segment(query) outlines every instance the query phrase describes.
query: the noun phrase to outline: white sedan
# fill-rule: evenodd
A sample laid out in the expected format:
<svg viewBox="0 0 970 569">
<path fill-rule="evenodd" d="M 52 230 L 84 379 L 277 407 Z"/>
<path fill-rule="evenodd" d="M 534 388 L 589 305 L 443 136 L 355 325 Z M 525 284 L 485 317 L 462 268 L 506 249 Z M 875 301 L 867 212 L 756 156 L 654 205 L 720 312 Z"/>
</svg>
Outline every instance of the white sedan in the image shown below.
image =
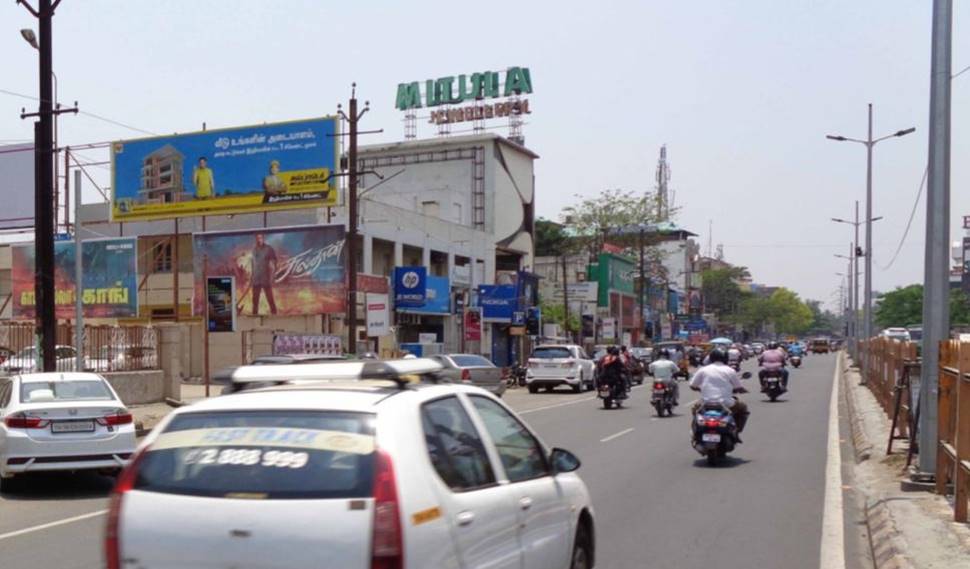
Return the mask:
<svg viewBox="0 0 970 569">
<path fill-rule="evenodd" d="M 119 569 L 134 559 L 139 567 L 210 567 L 259 568 L 310 567 L 340 569 L 399 568 L 587 569 L 593 566 L 594 542 L 593 512 L 586 486 L 576 473 L 580 461 L 568 451 L 546 447 L 522 420 L 491 393 L 474 386 L 424 383 L 443 368 L 429 359 L 237 368 L 233 380 L 273 387 L 241 388 L 238 392 L 175 410 L 146 438 L 112 493 L 105 540 L 107 567 Z"/>
<path fill-rule="evenodd" d="M 65 470 L 69 471 L 93 469 L 117 471 L 124 467 L 136 447 L 135 432 L 132 417 L 108 382 L 95 373 L 53 372 L 0 377 L 0 486 L 8 486 L 13 476 L 40 471 Z"/>
</svg>

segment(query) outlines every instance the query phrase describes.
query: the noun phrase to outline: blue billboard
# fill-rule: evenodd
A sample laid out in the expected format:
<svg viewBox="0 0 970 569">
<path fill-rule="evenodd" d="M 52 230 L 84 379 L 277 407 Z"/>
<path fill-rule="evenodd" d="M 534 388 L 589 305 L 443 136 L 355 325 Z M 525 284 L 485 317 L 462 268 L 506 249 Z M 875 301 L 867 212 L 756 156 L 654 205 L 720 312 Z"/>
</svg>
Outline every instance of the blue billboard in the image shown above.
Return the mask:
<svg viewBox="0 0 970 569">
<path fill-rule="evenodd" d="M 111 215 L 113 221 L 143 220 L 214 214 L 233 214 L 281 209 L 337 205 L 338 190 L 333 175 L 338 168 L 337 120 L 334 116 L 316 119 L 202 131 L 193 133 L 113 142 L 111 146 L 112 168 L 112 186 Z"/>
<path fill-rule="evenodd" d="M 412 267 L 395 267 L 394 272 L 393 286 L 395 303 L 395 307 L 418 307 L 423 306 L 425 302 L 428 276 L 426 267 L 420 266 Z"/>
<path fill-rule="evenodd" d="M 426 275 L 425 280 L 426 285 L 422 304 L 418 306 L 404 305 L 398 305 L 398 311 L 404 313 L 412 313 L 446 315 L 451 313 L 450 298 L 450 280 L 446 277 L 442 277 Z"/>
<path fill-rule="evenodd" d="M 512 322 L 513 314 L 518 308 L 518 295 L 517 285 L 479 285 L 478 302 L 482 310 L 482 320 L 497 322 Z"/>
</svg>

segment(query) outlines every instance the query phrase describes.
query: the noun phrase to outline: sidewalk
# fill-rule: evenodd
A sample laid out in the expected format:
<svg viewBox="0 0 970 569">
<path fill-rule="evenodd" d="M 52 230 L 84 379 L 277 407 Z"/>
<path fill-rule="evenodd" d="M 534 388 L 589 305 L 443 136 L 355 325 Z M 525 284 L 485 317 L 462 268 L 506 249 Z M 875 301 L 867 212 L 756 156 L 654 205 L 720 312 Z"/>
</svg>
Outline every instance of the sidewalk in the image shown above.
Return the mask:
<svg viewBox="0 0 970 569">
<path fill-rule="evenodd" d="M 859 461 L 854 468 L 855 489 L 865 497 L 870 537 L 876 568 L 955 569 L 970 569 L 970 526 L 953 522 L 953 512 L 947 498 L 928 492 L 906 492 L 901 489 L 901 481 L 908 479 L 905 469 L 907 446 L 906 441 L 895 441 L 892 455 L 885 454 L 891 423 L 872 393 L 864 386 L 859 385 L 860 376 L 857 368 L 849 368 L 842 375 L 843 394 L 847 400 L 853 441 Z M 850 364 L 846 356 L 843 360 L 843 369 Z"/>
<path fill-rule="evenodd" d="M 144 436 L 176 407 L 193 403 L 205 399 L 205 386 L 200 384 L 183 382 L 181 386 L 181 405 L 171 404 L 164 402 L 142 405 L 130 405 L 129 409 L 133 416 L 138 436 Z M 210 396 L 215 396 L 219 394 L 223 385 L 210 385 Z"/>
</svg>

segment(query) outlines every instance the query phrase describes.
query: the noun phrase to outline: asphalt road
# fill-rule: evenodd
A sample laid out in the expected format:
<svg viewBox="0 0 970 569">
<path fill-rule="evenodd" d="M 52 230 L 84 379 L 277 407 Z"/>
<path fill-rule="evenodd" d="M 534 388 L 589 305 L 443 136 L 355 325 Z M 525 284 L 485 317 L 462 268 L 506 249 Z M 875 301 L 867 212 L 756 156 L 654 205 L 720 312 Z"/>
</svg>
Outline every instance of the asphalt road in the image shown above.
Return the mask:
<svg viewBox="0 0 970 569">
<path fill-rule="evenodd" d="M 809 356 L 800 370 L 793 370 L 791 391 L 773 404 L 757 392 L 757 379 L 746 382 L 753 393 L 743 396 L 752 413 L 742 444 L 721 466 L 712 468 L 689 446 L 687 408 L 696 395 L 681 383 L 681 406 L 673 417 L 657 418 L 649 403 L 648 389 L 636 388 L 624 409 L 606 411 L 591 393 L 560 392 L 529 394 L 523 389 L 510 390 L 505 398 L 537 430 L 547 443 L 574 451 L 584 462 L 580 472 L 591 491 L 597 518 L 597 567 L 604 569 L 780 568 L 789 569 L 818 569 L 826 492 L 829 414 L 836 356 Z M 93 475 L 51 475 L 34 479 L 17 493 L 0 495 L 0 567 L 92 568 L 101 566 L 101 537 L 110 479 Z M 848 569 L 862 569 L 865 559 L 862 537 L 857 527 L 859 513 L 849 490 L 847 467 L 835 490 L 845 490 L 845 512 L 838 512 L 845 529 L 845 554 Z M 744 369 L 756 370 L 750 361 Z M 843 434 L 842 454 L 847 455 Z"/>
</svg>

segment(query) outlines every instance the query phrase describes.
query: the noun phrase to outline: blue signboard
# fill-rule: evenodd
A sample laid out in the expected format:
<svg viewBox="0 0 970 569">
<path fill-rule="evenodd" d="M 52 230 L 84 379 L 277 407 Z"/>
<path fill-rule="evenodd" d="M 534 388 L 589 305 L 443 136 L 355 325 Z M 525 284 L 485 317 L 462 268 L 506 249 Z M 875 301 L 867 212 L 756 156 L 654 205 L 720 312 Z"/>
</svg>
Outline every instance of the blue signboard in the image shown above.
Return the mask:
<svg viewBox="0 0 970 569">
<path fill-rule="evenodd" d="M 448 277 L 442 277 L 426 275 L 425 280 L 426 285 L 425 290 L 425 297 L 423 303 L 419 306 L 403 305 L 405 306 L 398 305 L 399 312 L 409 313 L 432 314 L 448 315 L 451 311 L 450 300 L 450 283 Z"/>
<path fill-rule="evenodd" d="M 424 305 L 427 293 L 427 284 L 428 280 L 427 267 L 394 267 L 394 295 L 396 308 L 409 307 L 420 307 Z"/>
<path fill-rule="evenodd" d="M 511 322 L 514 314 L 518 307 L 518 291 L 516 285 L 479 285 L 479 305 L 482 309 L 482 320 L 502 322 Z"/>
</svg>

